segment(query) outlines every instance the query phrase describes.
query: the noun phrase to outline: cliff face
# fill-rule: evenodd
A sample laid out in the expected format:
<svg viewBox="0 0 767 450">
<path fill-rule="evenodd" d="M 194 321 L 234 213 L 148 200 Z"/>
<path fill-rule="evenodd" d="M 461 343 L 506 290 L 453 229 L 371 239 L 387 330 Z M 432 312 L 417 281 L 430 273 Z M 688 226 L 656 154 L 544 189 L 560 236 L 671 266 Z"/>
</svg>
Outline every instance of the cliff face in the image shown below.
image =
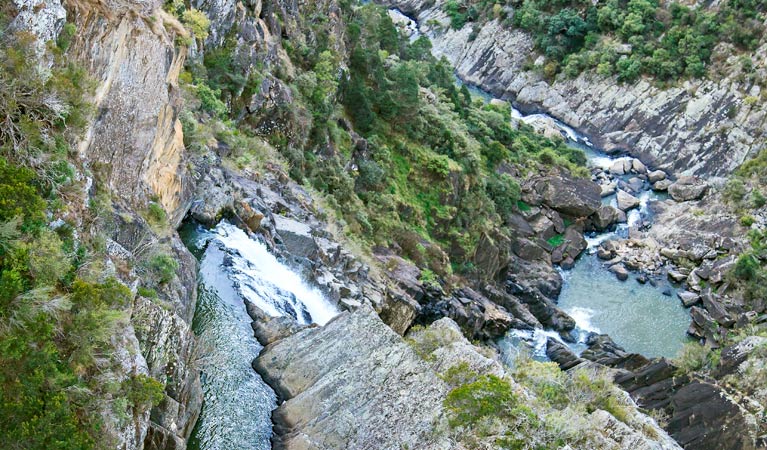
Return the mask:
<svg viewBox="0 0 767 450">
<path fill-rule="evenodd" d="M 95 181 L 99 188 L 107 192 L 114 208 L 101 231 L 106 234 L 109 264 L 135 266 L 162 247 L 178 262 L 178 270 L 172 282 L 158 284 L 158 299 L 137 295 L 131 309 L 131 320 L 121 335 L 114 338 L 116 369 L 109 375 L 118 381 L 138 372 L 165 381 L 165 397 L 159 406 L 128 421 L 114 417 L 110 406 L 104 408 L 105 434 L 120 448 L 185 448 L 185 440 L 190 435 L 201 405 L 201 391 L 198 374 L 194 366 L 194 337 L 190 329 L 196 301 L 196 262 L 174 233 L 166 235 L 151 228 L 143 217 L 150 199 L 155 199 L 167 213 L 171 224 L 178 224 L 185 214 L 190 194 L 190 178 L 186 171 L 185 152 L 178 114 L 181 105 L 176 85 L 179 72 L 184 62 L 184 48 L 176 46 L 175 37 L 187 34 L 179 22 L 162 10 L 160 1 L 117 1 L 103 2 L 71 0 L 62 4 L 55 0 L 26 2 L 16 1 L 18 12 L 12 27 L 30 31 L 43 43 L 57 38 L 66 22 L 73 23 L 77 30 L 67 54 L 84 68 L 95 85 L 92 98 L 88 99 L 94 110 L 78 151 L 78 162 Z M 120 278 L 135 290 L 141 277 L 134 269 Z"/>
<path fill-rule="evenodd" d="M 80 156 L 103 182 L 129 205 L 137 209 L 144 208 L 150 197 L 157 197 L 160 203 L 171 216 L 171 223 L 179 223 L 189 198 L 190 182 L 183 163 L 183 137 L 178 115 L 181 106 L 177 86 L 177 79 L 185 60 L 184 49 L 176 47 L 174 38 L 187 33 L 178 21 L 163 10 L 161 1 L 118 1 L 107 3 L 75 0 L 67 4 L 78 31 L 72 46 L 72 54 L 98 84 L 92 102 L 96 114 L 79 148 Z"/>
<path fill-rule="evenodd" d="M 470 23 L 459 30 L 450 28 L 450 20 L 443 11 L 445 1 L 387 0 L 380 3 L 395 7 L 417 19 L 421 29 L 433 41 L 435 54 L 444 55 L 456 68 L 461 78 L 490 92 L 499 98 L 510 99 L 523 111 L 545 111 L 589 135 L 594 143 L 607 150 L 626 150 L 653 165 L 676 174 L 724 176 L 730 173 L 749 157 L 754 156 L 764 143 L 763 128 L 766 115 L 759 103 L 745 101 L 747 97 L 757 98 L 761 97 L 761 87 L 743 81 L 739 62 L 731 48 L 721 45 L 716 48 L 712 60 L 717 61 L 709 80 L 687 80 L 676 86 L 663 89 L 646 79 L 630 84 L 621 84 L 614 78 L 584 72 L 573 80 L 560 73 L 554 81 L 546 81 L 539 70 L 527 70 L 537 59 L 531 37 L 523 31 L 502 26 L 498 19 L 484 23 L 475 36 Z M 763 61 L 767 46 L 763 45 L 755 52 L 755 60 Z"/>
</svg>

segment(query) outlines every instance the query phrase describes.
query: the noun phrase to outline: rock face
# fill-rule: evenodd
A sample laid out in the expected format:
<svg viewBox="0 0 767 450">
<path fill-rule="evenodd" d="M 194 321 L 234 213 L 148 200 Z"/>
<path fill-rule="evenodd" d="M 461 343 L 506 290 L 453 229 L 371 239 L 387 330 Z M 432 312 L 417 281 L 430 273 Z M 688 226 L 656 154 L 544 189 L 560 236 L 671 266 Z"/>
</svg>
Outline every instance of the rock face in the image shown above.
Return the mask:
<svg viewBox="0 0 767 450">
<path fill-rule="evenodd" d="M 80 160 L 110 195 L 115 213 L 100 230 L 107 238 L 107 258 L 112 267 L 132 267 L 148 248 L 164 251 L 179 264 L 174 279 L 157 287 L 158 300 L 137 295 L 132 306 L 130 323 L 113 340 L 117 371 L 104 375 L 110 383 L 119 382 L 132 374 L 141 373 L 150 375 L 165 384 L 165 395 L 161 403 L 146 414 L 135 413 L 134 421 L 117 417 L 111 409 L 103 412 L 105 440 L 115 439 L 116 448 L 183 449 L 199 414 L 202 398 L 199 376 L 193 362 L 195 340 L 190 328 L 196 305 L 196 262 L 174 233 L 161 240 L 137 212 L 145 209 L 150 198 L 156 196 L 175 225 L 183 217 L 190 190 L 185 162 L 181 125 L 177 118 L 180 105 L 175 84 L 184 60 L 183 51 L 176 51 L 175 38 L 186 33 L 178 22 L 163 11 L 161 1 L 123 0 L 66 2 L 67 11 L 58 0 L 16 0 L 17 13 L 11 27 L 29 31 L 38 38 L 38 46 L 55 39 L 67 20 L 75 24 L 77 30 L 67 55 L 85 69 L 96 84 L 92 102 L 95 113 L 78 148 Z M 114 274 L 122 281 L 135 289 L 139 282 L 137 272 L 130 270 Z"/>
<path fill-rule="evenodd" d="M 181 106 L 177 86 L 178 75 L 184 63 L 183 49 L 177 51 L 174 42 L 176 36 L 186 34 L 180 23 L 162 9 L 163 2 L 158 0 L 146 1 L 117 0 L 109 2 L 108 10 L 101 9 L 99 2 L 91 1 L 76 2 L 74 19 L 78 32 L 71 48 L 72 55 L 98 83 L 92 102 L 97 118 L 86 131 L 84 140 L 79 147 L 80 154 L 112 191 L 119 192 L 127 204 L 137 209 L 144 209 L 150 196 L 157 196 L 174 224 L 178 224 L 184 215 L 191 192 L 191 180 L 186 170 L 182 130 L 178 115 Z"/>
<path fill-rule="evenodd" d="M 39 52 L 42 53 L 46 42 L 54 40 L 57 38 L 66 21 L 66 12 L 60 1 L 56 0 L 13 0 L 17 10 L 17 14 L 14 18 L 10 25 L 10 30 L 23 30 L 34 35 L 37 40 L 36 44 Z"/>
<path fill-rule="evenodd" d="M 268 346 L 254 362 L 254 367 L 285 401 L 274 411 L 275 430 L 274 449 L 360 449 L 365 448 L 400 449 L 403 445 L 409 448 L 433 448 L 432 429 L 443 413 L 442 402 L 447 392 L 447 386 L 425 362 L 368 308 L 362 308 L 353 313 L 344 313 L 321 328 L 307 329 Z M 418 399 L 414 402 L 413 395 L 417 391 Z"/>
<path fill-rule="evenodd" d="M 632 84 L 621 84 L 614 78 L 584 72 L 573 80 L 561 74 L 552 82 L 546 81 L 540 71 L 526 70 L 530 55 L 535 54 L 532 37 L 522 31 L 504 26 L 500 19 L 484 22 L 477 33 L 472 32 L 474 25 L 471 21 L 459 30 L 451 29 L 449 17 L 444 13 L 445 0 L 385 0 L 380 2 L 397 7 L 418 20 L 421 30 L 432 39 L 435 54 L 446 57 L 457 69 L 457 74 L 467 82 L 481 87 L 499 98 L 512 100 L 521 109 L 531 111 L 545 111 L 591 136 L 595 144 L 606 149 L 629 149 L 654 167 L 661 167 L 675 173 L 726 175 L 739 166 L 749 155 L 753 156 L 764 143 L 760 130 L 766 113 L 763 109 L 746 105 L 745 96 L 759 96 L 760 89 L 740 90 L 737 79 L 741 73 L 735 52 L 725 46 L 718 47 L 712 59 L 721 61 L 722 80 L 687 80 L 678 86 L 664 89 L 654 86 L 651 81 L 640 80 Z"/>
<path fill-rule="evenodd" d="M 616 382 L 622 386 L 642 408 L 662 410 L 669 416 L 667 431 L 684 449 L 695 450 L 733 449 L 752 450 L 765 448 L 764 434 L 767 429 L 756 417 L 764 411 L 764 394 L 759 394 L 758 390 L 732 383 L 727 374 L 742 373 L 764 363 L 759 349 L 767 345 L 767 339 L 751 336 L 740 343 L 723 350 L 719 373 L 712 374 L 725 383 L 719 383 L 709 376 L 705 377 L 694 374 L 681 374 L 678 367 L 664 358 L 649 361 L 639 355 L 628 354 L 605 336 L 593 336 L 588 339 L 590 347 L 581 357 L 619 370 L 615 376 Z M 571 364 L 568 358 L 563 358 L 559 364 Z"/>
</svg>

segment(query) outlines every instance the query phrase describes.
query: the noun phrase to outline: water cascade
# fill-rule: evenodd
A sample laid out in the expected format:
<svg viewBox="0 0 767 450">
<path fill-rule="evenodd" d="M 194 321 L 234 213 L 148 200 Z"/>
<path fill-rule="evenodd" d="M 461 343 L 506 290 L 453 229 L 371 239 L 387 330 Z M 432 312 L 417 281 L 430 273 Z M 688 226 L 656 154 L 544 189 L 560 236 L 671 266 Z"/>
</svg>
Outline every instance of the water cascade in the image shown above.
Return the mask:
<svg viewBox="0 0 767 450">
<path fill-rule="evenodd" d="M 189 223 L 181 232 L 187 244 L 200 260 L 200 282 L 197 310 L 193 328 L 199 339 L 201 379 L 204 392 L 204 405 L 189 446 L 190 450 L 270 449 L 272 431 L 271 412 L 276 406 L 276 395 L 252 368 L 251 363 L 262 348 L 253 335 L 250 316 L 246 312 L 244 300 L 248 300 L 271 316 L 288 316 L 303 324 L 316 323 L 322 325 L 338 313 L 337 309 L 316 289 L 308 285 L 295 271 L 278 261 L 262 243 L 249 237 L 244 231 L 225 221 L 211 231 Z"/>
</svg>

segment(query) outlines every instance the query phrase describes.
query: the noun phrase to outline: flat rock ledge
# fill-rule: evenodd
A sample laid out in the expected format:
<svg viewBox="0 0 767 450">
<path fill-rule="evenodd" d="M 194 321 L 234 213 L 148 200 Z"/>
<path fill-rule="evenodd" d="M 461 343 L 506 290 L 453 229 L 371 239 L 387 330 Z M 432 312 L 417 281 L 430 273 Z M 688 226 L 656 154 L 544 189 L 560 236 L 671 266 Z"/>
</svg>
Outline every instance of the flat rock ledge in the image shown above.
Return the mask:
<svg viewBox="0 0 767 450">
<path fill-rule="evenodd" d="M 406 344 L 403 339 L 382 322 L 370 307 L 364 306 L 355 311 L 342 313 L 323 327 L 303 329 L 266 347 L 252 365 L 284 402 L 273 413 L 274 427 L 273 449 L 426 449 L 443 447 L 434 440 L 432 431 L 443 416 L 442 402 L 449 389 L 435 371 Z"/>
</svg>

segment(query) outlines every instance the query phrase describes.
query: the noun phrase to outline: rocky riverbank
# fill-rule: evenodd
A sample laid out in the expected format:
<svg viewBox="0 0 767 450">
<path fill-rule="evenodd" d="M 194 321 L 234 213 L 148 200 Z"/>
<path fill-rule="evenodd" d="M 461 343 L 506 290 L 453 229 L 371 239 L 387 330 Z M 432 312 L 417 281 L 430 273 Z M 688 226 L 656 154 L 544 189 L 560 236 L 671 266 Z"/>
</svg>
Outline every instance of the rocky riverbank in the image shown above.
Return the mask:
<svg viewBox="0 0 767 450">
<path fill-rule="evenodd" d="M 455 67 L 460 78 L 489 92 L 499 98 L 511 100 L 524 112 L 546 112 L 590 136 L 596 145 L 607 150 L 627 150 L 654 166 L 676 174 L 693 174 L 710 176 L 727 176 L 750 156 L 754 156 L 765 142 L 762 131 L 765 115 L 760 103 L 745 100 L 761 96 L 761 87 L 741 81 L 743 68 L 729 47 L 723 44 L 716 48 L 712 60 L 717 61 L 713 80 L 686 80 L 679 85 L 665 88 L 656 87 L 649 79 L 630 84 L 619 83 L 616 79 L 585 72 L 572 80 L 561 74 L 553 80 L 546 80 L 542 73 L 543 58 L 536 55 L 531 37 L 522 31 L 504 26 L 500 19 L 486 21 L 474 34 L 472 22 L 457 30 L 451 28 L 449 16 L 444 12 L 446 1 L 402 0 L 388 0 L 379 2 L 397 8 L 417 20 L 422 33 L 430 37 L 436 54 L 445 56 Z M 766 50 L 763 44 L 754 54 L 762 54 Z"/>
</svg>

